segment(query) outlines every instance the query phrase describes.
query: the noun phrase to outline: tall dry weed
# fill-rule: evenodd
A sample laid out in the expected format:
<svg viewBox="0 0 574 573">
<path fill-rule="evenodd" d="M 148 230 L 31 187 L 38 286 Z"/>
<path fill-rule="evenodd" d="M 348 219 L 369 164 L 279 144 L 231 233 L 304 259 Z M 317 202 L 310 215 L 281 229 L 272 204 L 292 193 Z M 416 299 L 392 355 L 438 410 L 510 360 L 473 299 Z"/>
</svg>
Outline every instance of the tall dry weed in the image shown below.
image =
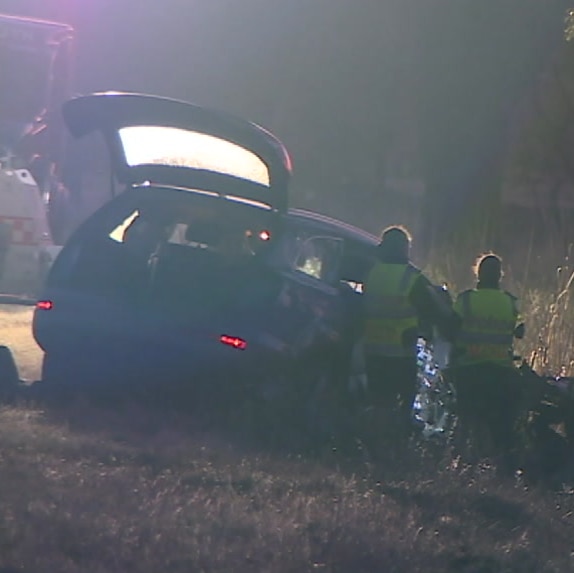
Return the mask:
<svg viewBox="0 0 574 573">
<path fill-rule="evenodd" d="M 532 367 L 539 372 L 554 375 L 572 375 L 574 371 L 574 309 L 572 303 L 572 289 L 574 282 L 574 270 L 571 265 L 565 264 L 556 268 L 554 289 L 530 288 L 525 284 L 522 289 L 523 313 L 528 328 L 526 337 L 521 346 L 524 357 L 527 358 Z"/>
</svg>

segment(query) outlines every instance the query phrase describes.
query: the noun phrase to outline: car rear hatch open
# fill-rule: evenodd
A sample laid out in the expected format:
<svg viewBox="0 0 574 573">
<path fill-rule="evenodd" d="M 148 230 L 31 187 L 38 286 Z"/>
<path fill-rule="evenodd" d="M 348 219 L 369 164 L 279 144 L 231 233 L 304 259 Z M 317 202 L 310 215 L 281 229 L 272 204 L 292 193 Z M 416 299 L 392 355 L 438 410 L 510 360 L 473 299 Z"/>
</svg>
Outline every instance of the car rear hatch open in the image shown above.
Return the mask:
<svg viewBox="0 0 574 573">
<path fill-rule="evenodd" d="M 139 94 L 108 92 L 79 97 L 64 103 L 63 115 L 70 132 L 77 138 L 97 130 L 101 130 L 108 146 L 116 179 L 121 183 L 129 185 L 151 184 L 155 186 L 179 187 L 192 191 L 209 192 L 230 200 L 249 202 L 278 212 L 287 209 L 288 185 L 291 174 L 291 161 L 283 144 L 269 132 L 254 124 L 227 114 L 173 99 Z"/>
</svg>

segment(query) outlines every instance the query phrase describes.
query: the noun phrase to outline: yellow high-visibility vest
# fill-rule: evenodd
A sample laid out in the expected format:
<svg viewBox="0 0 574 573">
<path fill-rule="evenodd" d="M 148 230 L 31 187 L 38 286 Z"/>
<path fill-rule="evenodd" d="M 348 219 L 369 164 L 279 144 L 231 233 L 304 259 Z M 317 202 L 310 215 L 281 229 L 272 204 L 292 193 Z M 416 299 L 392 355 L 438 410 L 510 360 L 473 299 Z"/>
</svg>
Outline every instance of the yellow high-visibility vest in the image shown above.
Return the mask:
<svg viewBox="0 0 574 573">
<path fill-rule="evenodd" d="M 499 289 L 474 289 L 463 292 L 455 301 L 454 309 L 462 319 L 461 328 L 456 345 L 456 364 L 468 364 L 488 362 L 511 367 L 513 363 L 513 344 L 514 332 L 519 316 L 516 300 L 511 294 Z"/>
<path fill-rule="evenodd" d="M 409 297 L 411 290 L 420 274 L 420 270 L 410 264 L 377 263 L 370 272 L 364 284 L 363 290 L 365 315 L 364 341 L 366 352 L 386 356 L 408 356 L 414 354 L 415 348 L 405 348 L 403 340 L 403 336 L 406 331 L 417 328 L 418 322 L 417 312 L 410 302 Z"/>
</svg>

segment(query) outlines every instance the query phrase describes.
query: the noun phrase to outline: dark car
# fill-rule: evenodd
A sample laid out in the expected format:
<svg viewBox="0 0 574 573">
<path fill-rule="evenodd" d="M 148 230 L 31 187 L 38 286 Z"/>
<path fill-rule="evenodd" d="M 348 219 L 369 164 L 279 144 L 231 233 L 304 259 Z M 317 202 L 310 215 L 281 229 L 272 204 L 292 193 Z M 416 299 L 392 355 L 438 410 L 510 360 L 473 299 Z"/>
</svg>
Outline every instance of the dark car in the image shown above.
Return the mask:
<svg viewBox="0 0 574 573">
<path fill-rule="evenodd" d="M 277 377 L 306 375 L 309 385 L 330 375 L 347 376 L 352 344 L 358 333 L 358 286 L 372 263 L 377 238 L 345 223 L 311 212 L 288 208 L 288 187 L 292 168 L 287 150 L 273 135 L 253 124 L 222 113 L 174 100 L 138 94 L 104 93 L 77 98 L 66 103 L 63 110 L 67 126 L 76 138 L 99 129 L 108 143 L 116 180 L 126 188 L 91 216 L 73 234 L 53 264 L 34 314 L 33 336 L 45 352 L 42 377 L 45 384 L 66 380 L 78 385 L 100 385 L 132 381 L 193 386 L 200 381 L 224 380 L 239 387 L 246 381 L 263 385 Z"/>
</svg>

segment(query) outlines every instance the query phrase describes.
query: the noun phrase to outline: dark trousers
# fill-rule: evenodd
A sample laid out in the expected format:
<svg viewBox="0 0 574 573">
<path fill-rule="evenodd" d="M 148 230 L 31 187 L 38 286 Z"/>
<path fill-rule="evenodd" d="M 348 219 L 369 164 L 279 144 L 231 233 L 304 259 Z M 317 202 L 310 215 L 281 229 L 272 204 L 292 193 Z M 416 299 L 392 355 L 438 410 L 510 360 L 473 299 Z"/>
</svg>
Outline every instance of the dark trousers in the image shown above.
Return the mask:
<svg viewBox="0 0 574 573">
<path fill-rule="evenodd" d="M 382 438 L 402 439 L 408 438 L 413 428 L 412 413 L 412 407 L 416 393 L 417 375 L 416 357 L 393 357 L 374 355 L 366 355 L 366 363 L 369 397 L 374 409 L 375 423 L 380 432 L 385 434 Z"/>
<path fill-rule="evenodd" d="M 487 431 L 492 455 L 507 455 L 513 450 L 516 435 L 515 428 L 522 402 L 521 381 L 519 372 L 515 368 L 483 363 L 453 367 L 448 374 L 455 388 L 456 394 L 456 408 L 458 419 L 457 441 L 459 444 L 468 439 L 480 440 Z"/>
</svg>

